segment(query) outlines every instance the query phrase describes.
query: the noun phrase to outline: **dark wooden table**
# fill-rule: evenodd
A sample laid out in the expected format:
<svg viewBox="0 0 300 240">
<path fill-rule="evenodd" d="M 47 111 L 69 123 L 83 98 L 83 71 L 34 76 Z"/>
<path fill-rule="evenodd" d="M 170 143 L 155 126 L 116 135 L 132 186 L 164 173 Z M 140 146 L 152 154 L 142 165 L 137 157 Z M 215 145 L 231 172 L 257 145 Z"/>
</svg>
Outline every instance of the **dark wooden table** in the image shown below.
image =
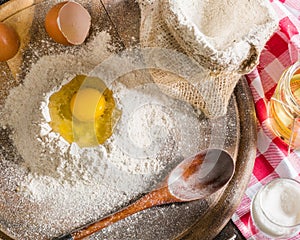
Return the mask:
<svg viewBox="0 0 300 240">
<path fill-rule="evenodd" d="M 232 239 L 239 240 L 243 240 L 245 239 L 241 233 L 238 229 L 234 224 L 232 221 L 229 221 L 227 225 L 225 227 L 220 233 L 214 240 L 227 240 Z M 8 0 L 0 0 L 0 5 L 4 3 L 10 1 Z M 7 237 L 0 234 L 0 238 L 11 239 Z"/>
</svg>

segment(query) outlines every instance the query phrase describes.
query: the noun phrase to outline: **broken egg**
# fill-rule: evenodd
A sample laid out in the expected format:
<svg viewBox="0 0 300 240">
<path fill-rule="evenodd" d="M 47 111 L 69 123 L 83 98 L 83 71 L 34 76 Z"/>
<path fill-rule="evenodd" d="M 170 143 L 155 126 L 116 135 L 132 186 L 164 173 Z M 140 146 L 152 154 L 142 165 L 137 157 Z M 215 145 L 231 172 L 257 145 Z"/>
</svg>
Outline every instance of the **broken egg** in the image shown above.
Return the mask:
<svg viewBox="0 0 300 240">
<path fill-rule="evenodd" d="M 1 48 L 0 55 L 0 61 L 6 61 L 14 57 L 18 51 L 20 44 L 19 36 L 18 35 L 14 29 L 8 25 L 4 23 L 0 22 L 0 50 Z"/>
<path fill-rule="evenodd" d="M 112 135 L 114 127 L 115 127 L 122 113 L 116 108 L 112 90 L 108 89 L 104 82 L 100 79 L 96 77 L 91 77 L 83 75 L 77 75 L 68 83 L 62 86 L 59 91 L 55 92 L 50 96 L 48 105 L 51 118 L 50 125 L 54 132 L 58 133 L 63 138 L 70 143 L 76 142 L 81 147 L 92 147 L 103 143 Z"/>
<path fill-rule="evenodd" d="M 45 19 L 45 27 L 47 32 L 52 39 L 57 42 L 66 45 L 79 45 L 83 43 L 88 35 L 91 24 L 91 17 L 89 13 L 83 6 L 76 2 L 70 1 L 59 3 L 53 6 L 48 12 Z"/>
</svg>

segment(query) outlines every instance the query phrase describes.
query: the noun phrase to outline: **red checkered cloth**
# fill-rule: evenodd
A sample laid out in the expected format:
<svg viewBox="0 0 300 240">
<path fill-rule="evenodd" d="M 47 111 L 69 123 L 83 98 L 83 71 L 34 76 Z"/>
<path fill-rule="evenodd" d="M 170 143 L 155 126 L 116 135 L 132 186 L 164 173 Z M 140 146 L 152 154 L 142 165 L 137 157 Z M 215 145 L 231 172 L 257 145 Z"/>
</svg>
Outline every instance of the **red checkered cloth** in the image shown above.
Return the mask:
<svg viewBox="0 0 300 240">
<path fill-rule="evenodd" d="M 261 54 L 259 65 L 251 73 L 246 76 L 255 101 L 256 112 L 258 120 L 258 131 L 257 154 L 253 171 L 250 182 L 239 207 L 232 219 L 236 225 L 247 239 L 251 239 L 251 237 L 255 236 L 255 232 L 251 231 L 250 218 L 250 206 L 251 200 L 256 192 L 264 185 L 272 179 L 280 177 L 289 177 L 300 181 L 300 152 L 292 151 L 288 157 L 288 145 L 283 142 L 279 137 L 276 137 L 270 129 L 268 114 L 268 103 L 275 90 L 278 81 L 284 70 L 295 62 L 298 58 L 300 47 L 300 0 L 269 0 L 279 17 L 279 28 L 267 43 L 265 48 Z M 300 239 L 300 235 L 290 239 Z"/>
</svg>

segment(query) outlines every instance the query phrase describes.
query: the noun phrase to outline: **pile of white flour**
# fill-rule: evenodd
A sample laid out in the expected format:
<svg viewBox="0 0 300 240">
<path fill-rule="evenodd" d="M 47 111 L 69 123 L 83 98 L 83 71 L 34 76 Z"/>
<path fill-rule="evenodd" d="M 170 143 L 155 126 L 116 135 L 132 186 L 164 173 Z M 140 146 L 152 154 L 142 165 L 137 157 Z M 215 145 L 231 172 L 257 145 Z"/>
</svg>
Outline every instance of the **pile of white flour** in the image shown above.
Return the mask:
<svg viewBox="0 0 300 240">
<path fill-rule="evenodd" d="M 185 157 L 195 153 L 199 148 L 201 129 L 197 115 L 189 104 L 168 97 L 162 94 L 154 84 L 148 84 L 134 88 L 129 88 L 117 80 L 108 86 L 113 92 L 118 108 L 122 111 L 122 115 L 112 136 L 102 145 L 91 148 L 80 148 L 75 144 L 69 144 L 57 133 L 53 132 L 49 125 L 48 104 L 49 96 L 77 74 L 83 74 L 88 75 L 93 68 L 111 55 L 110 36 L 103 31 L 79 51 L 72 54 L 65 54 L 42 57 L 34 64 L 24 80 L 23 84 L 11 90 L 4 107 L 0 114 L 0 128 L 12 129 L 11 139 L 16 150 L 21 156 L 23 161 L 16 163 L 6 161 L 8 174 L 18 187 L 10 190 L 21 199 L 19 208 L 8 205 L 3 214 L 8 219 L 12 219 L 19 226 L 14 232 L 27 239 L 53 236 L 109 213 L 126 204 L 131 200 L 148 191 L 167 174 L 172 167 Z"/>
</svg>

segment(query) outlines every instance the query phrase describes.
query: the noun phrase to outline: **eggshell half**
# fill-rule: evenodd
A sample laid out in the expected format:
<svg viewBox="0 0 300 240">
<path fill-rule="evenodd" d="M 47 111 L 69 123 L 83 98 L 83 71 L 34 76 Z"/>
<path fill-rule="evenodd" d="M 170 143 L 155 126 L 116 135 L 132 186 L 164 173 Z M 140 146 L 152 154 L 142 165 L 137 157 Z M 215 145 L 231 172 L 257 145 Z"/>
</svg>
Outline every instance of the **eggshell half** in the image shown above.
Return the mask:
<svg viewBox="0 0 300 240">
<path fill-rule="evenodd" d="M 61 2 L 63 3 L 59 3 L 52 7 L 47 14 L 45 20 L 45 28 L 50 37 L 55 41 L 62 44 L 66 45 L 70 45 L 70 44 L 61 32 L 58 26 L 57 19 L 58 19 L 58 15 L 60 10 L 67 2 Z"/>
<path fill-rule="evenodd" d="M 67 40 L 70 44 L 79 45 L 83 43 L 88 35 L 91 24 L 91 17 L 88 11 L 82 6 L 78 3 L 70 1 L 62 6 L 58 13 L 57 24 L 58 22 L 58 27 L 63 35 Z"/>
<path fill-rule="evenodd" d="M 0 22 L 0 61 L 6 61 L 14 57 L 18 51 L 18 50 L 20 46 L 20 42 L 19 37 L 15 30 L 11 27 L 4 23 Z"/>
</svg>

